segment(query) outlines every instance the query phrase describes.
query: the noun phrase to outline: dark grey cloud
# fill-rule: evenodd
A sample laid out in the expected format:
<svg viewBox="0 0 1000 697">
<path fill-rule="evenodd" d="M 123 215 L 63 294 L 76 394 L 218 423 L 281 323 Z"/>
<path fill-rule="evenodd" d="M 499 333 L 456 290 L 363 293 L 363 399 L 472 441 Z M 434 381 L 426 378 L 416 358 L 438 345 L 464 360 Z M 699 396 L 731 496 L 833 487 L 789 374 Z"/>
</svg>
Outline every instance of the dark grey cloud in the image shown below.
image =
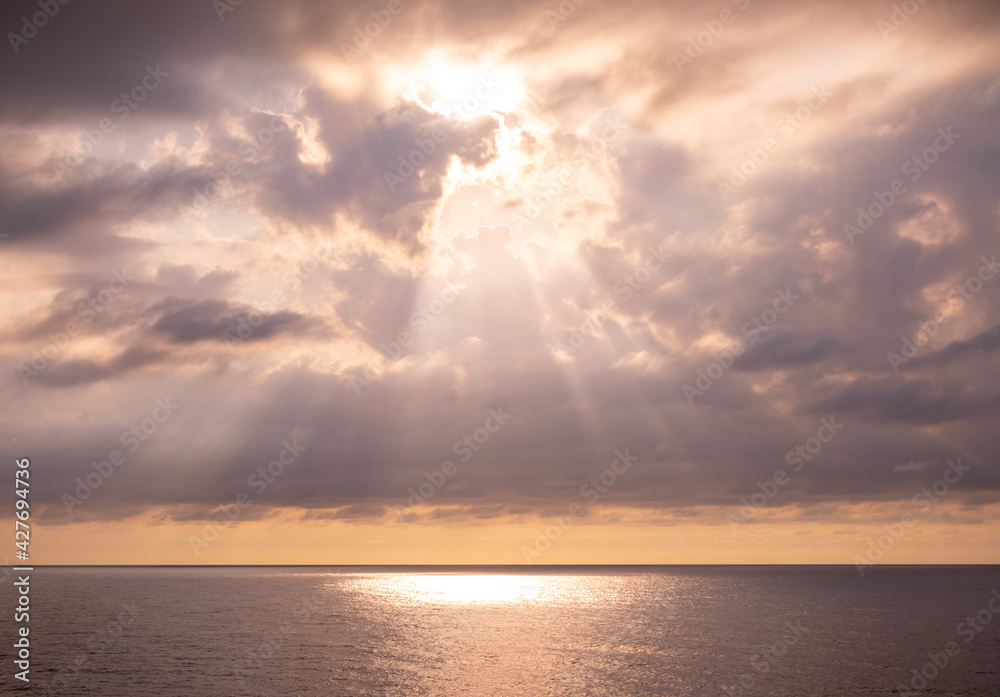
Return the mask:
<svg viewBox="0 0 1000 697">
<path fill-rule="evenodd" d="M 913 367 L 928 365 L 946 365 L 953 362 L 971 357 L 985 357 L 1000 349 L 1000 323 L 991 328 L 967 340 L 960 340 L 952 342 L 940 350 L 913 359 Z"/>
<path fill-rule="evenodd" d="M 226 342 L 228 336 L 231 340 L 264 341 L 281 333 L 300 329 L 306 324 L 302 315 L 287 311 L 264 313 L 251 306 L 230 306 L 225 302 L 214 300 L 195 302 L 172 298 L 168 298 L 149 308 L 148 313 L 160 315 L 151 326 L 151 330 L 166 335 L 172 342 L 186 344 L 204 341 Z"/>
<path fill-rule="evenodd" d="M 854 384 L 838 389 L 808 406 L 807 413 L 853 413 L 866 418 L 927 424 L 939 424 L 972 417 L 992 417 L 1000 412 L 1000 394 L 994 389 L 980 389 L 957 380 L 938 380 L 885 378 L 880 380 L 859 380 Z"/>
<path fill-rule="evenodd" d="M 748 347 L 743 354 L 735 359 L 734 367 L 739 370 L 787 369 L 799 366 L 818 363 L 844 351 L 835 337 L 823 332 L 803 334 L 787 328 L 777 327 L 761 334 L 759 339 Z"/>
<path fill-rule="evenodd" d="M 192 200 L 195 191 L 212 181 L 208 172 L 187 168 L 171 162 L 162 162 L 146 171 L 129 164 L 115 166 L 111 172 L 90 176 L 83 170 L 71 174 L 64 184 L 43 187 L 22 183 L 15 174 L 0 167 L 0 178 L 6 186 L 0 189 L 0 208 L 4 213 L 0 227 L 0 234 L 6 234 L 5 243 L 14 246 L 25 245 L 37 250 L 76 257 L 105 256 L 111 253 L 133 254 L 151 248 L 154 243 L 125 235 L 109 233 L 107 228 L 142 221 L 156 221 L 174 217 L 181 208 Z"/>
<path fill-rule="evenodd" d="M 125 350 L 109 361 L 102 363 L 96 361 L 79 359 L 58 362 L 39 373 L 36 379 L 39 385 L 50 388 L 72 388 L 122 377 L 127 372 L 147 366 L 158 365 L 170 356 L 168 351 L 141 346 L 134 346 Z"/>
</svg>

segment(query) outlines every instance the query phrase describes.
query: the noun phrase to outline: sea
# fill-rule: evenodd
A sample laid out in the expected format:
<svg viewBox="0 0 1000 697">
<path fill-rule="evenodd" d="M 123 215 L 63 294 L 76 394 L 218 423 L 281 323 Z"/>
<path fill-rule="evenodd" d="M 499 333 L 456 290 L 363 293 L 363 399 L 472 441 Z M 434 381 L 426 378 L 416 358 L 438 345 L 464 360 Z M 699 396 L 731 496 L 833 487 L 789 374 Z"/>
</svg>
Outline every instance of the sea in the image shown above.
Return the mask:
<svg viewBox="0 0 1000 697">
<path fill-rule="evenodd" d="M 0 613 L 0 642 L 4 655 L 0 692 L 47 695 L 122 697 L 213 696 L 460 696 L 650 695 L 684 697 L 840 697 L 925 694 L 937 697 L 1000 696 L 1000 567 L 881 566 L 859 570 L 852 566 L 309 567 L 36 567 L 30 573 L 29 622 L 15 623 L 16 573 L 6 574 L 0 599 L 8 609 Z M 29 683 L 15 678 L 18 628 L 29 626 Z"/>
</svg>

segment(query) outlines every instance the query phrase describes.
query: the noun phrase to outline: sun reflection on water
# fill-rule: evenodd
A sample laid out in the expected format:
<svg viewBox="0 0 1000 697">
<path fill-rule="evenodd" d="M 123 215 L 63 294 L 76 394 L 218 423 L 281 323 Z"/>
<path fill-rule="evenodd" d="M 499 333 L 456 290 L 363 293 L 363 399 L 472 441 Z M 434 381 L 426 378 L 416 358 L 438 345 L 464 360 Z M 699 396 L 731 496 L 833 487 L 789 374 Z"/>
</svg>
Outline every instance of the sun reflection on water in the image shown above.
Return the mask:
<svg viewBox="0 0 1000 697">
<path fill-rule="evenodd" d="M 517 604 L 545 604 L 570 602 L 587 604 L 594 601 L 594 579 L 585 576 L 445 573 L 404 573 L 396 574 L 360 575 L 345 582 L 348 588 L 370 597 L 377 597 L 395 604 L 492 605 Z"/>
</svg>

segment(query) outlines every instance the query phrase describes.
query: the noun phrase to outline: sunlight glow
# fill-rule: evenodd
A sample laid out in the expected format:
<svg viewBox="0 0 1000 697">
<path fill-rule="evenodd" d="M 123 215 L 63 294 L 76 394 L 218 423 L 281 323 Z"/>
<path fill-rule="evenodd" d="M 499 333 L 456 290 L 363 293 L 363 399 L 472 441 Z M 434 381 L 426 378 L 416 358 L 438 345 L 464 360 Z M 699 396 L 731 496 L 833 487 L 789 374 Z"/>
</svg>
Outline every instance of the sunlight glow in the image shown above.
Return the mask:
<svg viewBox="0 0 1000 697">
<path fill-rule="evenodd" d="M 460 64 L 435 55 L 413 67 L 408 67 L 398 71 L 397 79 L 405 83 L 405 88 L 401 90 L 404 98 L 414 101 L 427 110 L 448 117 L 467 121 L 478 116 L 513 110 L 521 106 L 526 98 L 522 81 L 517 71 L 509 67 L 499 67 L 486 64 Z"/>
<path fill-rule="evenodd" d="M 416 573 L 412 574 L 385 574 L 359 576 L 348 582 L 348 586 L 368 596 L 379 596 L 388 601 L 398 604 L 480 604 L 493 605 L 527 603 L 564 602 L 571 599 L 575 602 L 586 601 L 591 594 L 585 590 L 594 583 L 585 576 L 552 576 L 446 573 Z"/>
</svg>

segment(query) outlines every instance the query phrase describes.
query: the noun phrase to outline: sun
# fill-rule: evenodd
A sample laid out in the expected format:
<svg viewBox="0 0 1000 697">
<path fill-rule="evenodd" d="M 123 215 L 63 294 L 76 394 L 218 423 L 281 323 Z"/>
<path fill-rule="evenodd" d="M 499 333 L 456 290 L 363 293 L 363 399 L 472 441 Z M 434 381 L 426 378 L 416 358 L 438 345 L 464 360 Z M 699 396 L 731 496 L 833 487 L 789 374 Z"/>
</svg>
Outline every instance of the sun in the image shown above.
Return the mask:
<svg viewBox="0 0 1000 697">
<path fill-rule="evenodd" d="M 414 66 L 401 69 L 395 81 L 401 81 L 407 86 L 401 91 L 404 98 L 414 101 L 426 110 L 452 118 L 468 120 L 479 116 L 513 111 L 522 106 L 527 98 L 521 75 L 515 68 L 482 62 L 472 63 L 459 62 L 439 56 L 431 56 Z"/>
<path fill-rule="evenodd" d="M 378 83 L 385 92 L 387 106 L 402 101 L 433 115 L 458 122 L 487 117 L 497 122 L 491 130 L 490 156 L 486 162 L 475 162 L 452 155 L 440 180 L 440 196 L 429 221 L 430 267 L 442 273 L 455 264 L 452 241 L 482 227 L 508 226 L 512 235 L 512 247 L 518 255 L 530 244 L 558 254 L 573 255 L 581 239 L 602 236 L 604 216 L 593 213 L 612 210 L 616 191 L 614 168 L 606 148 L 582 149 L 601 139 L 593 134 L 590 121 L 573 124 L 572 138 L 562 137 L 566 129 L 559 120 L 540 111 L 531 94 L 527 68 L 516 60 L 481 55 L 459 56 L 442 50 L 429 52 L 409 62 L 380 66 Z M 466 132 L 459 123 L 439 128 L 450 133 Z"/>
</svg>

